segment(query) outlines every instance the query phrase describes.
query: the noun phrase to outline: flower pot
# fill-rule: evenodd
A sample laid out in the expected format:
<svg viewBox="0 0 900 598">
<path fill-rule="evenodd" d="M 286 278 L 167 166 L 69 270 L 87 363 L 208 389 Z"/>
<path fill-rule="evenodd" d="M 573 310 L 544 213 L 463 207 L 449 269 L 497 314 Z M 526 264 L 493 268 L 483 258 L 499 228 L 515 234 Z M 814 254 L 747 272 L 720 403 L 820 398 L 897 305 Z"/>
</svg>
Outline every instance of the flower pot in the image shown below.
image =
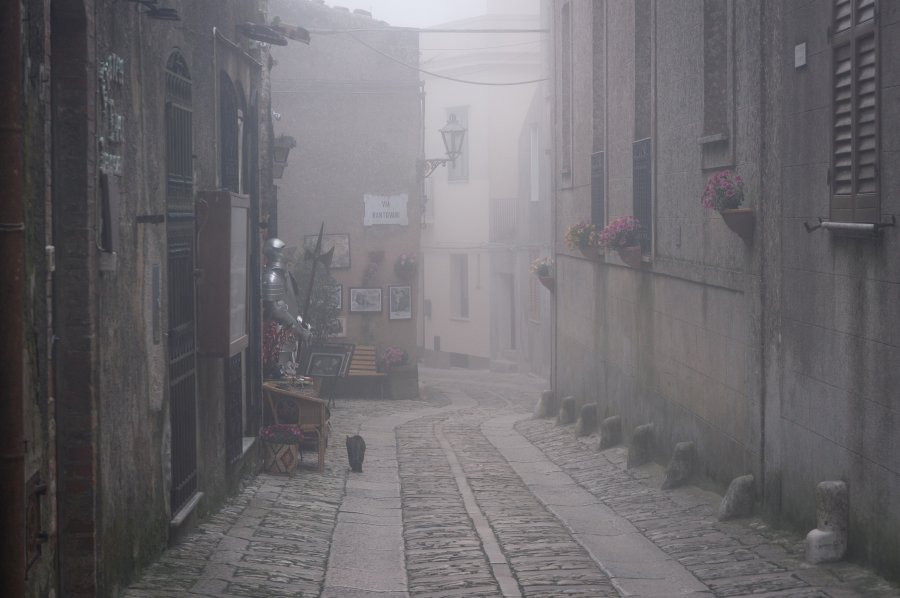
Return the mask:
<svg viewBox="0 0 900 598">
<path fill-rule="evenodd" d="M 723 209 L 720 213 L 725 223 L 729 228 L 740 236 L 745 242 L 749 243 L 752 241 L 755 225 L 755 214 L 752 208 Z"/>
<path fill-rule="evenodd" d="M 266 442 L 264 440 L 263 445 L 265 464 L 265 468 L 268 473 L 292 475 L 296 469 L 299 459 L 299 446 L 296 444 L 286 444 Z"/>
<path fill-rule="evenodd" d="M 588 259 L 594 260 L 598 258 L 598 248 L 595 246 L 579 246 L 578 250 L 582 255 L 584 257 Z"/>
<path fill-rule="evenodd" d="M 641 267 L 642 261 L 642 250 L 640 245 L 636 245 L 632 246 L 620 247 L 616 249 L 621 261 L 630 267 L 635 268 Z"/>
<path fill-rule="evenodd" d="M 555 277 L 549 275 L 544 276 L 538 276 L 540 283 L 545 287 L 552 292 L 555 290 Z"/>
</svg>

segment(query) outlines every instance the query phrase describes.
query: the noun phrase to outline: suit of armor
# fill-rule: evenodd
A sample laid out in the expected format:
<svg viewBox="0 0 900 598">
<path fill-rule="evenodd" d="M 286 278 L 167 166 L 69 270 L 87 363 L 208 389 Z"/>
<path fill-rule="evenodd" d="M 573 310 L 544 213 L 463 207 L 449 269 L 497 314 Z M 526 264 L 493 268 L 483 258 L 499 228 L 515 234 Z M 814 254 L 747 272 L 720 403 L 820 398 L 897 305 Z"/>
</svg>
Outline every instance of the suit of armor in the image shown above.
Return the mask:
<svg viewBox="0 0 900 598">
<path fill-rule="evenodd" d="M 294 340 L 284 347 L 280 362 L 285 363 L 293 360 L 294 354 L 298 348 L 298 342 L 309 335 L 309 326 L 305 324 L 299 312 L 298 289 L 293 276 L 286 268 L 283 253 L 285 243 L 281 240 L 274 237 L 266 241 L 264 250 L 267 260 L 267 264 L 262 283 L 262 295 L 265 321 L 271 320 L 293 332 Z"/>
</svg>

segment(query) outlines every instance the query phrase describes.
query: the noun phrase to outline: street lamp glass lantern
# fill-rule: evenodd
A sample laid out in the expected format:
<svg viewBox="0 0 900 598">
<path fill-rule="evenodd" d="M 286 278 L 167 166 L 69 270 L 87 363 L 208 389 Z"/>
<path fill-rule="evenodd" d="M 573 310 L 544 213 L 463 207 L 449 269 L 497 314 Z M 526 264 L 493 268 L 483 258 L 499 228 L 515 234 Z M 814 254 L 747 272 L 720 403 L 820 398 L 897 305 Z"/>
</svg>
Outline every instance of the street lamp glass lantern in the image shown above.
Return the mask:
<svg viewBox="0 0 900 598">
<path fill-rule="evenodd" d="M 296 143 L 292 136 L 281 135 L 275 139 L 273 145 L 273 161 L 277 164 L 285 165 L 289 154 L 292 148 L 295 147 Z"/>
<path fill-rule="evenodd" d="M 447 155 L 450 160 L 454 160 L 461 155 L 464 138 L 465 138 L 466 130 L 457 120 L 455 115 L 451 113 L 445 126 L 440 130 Z"/>
</svg>

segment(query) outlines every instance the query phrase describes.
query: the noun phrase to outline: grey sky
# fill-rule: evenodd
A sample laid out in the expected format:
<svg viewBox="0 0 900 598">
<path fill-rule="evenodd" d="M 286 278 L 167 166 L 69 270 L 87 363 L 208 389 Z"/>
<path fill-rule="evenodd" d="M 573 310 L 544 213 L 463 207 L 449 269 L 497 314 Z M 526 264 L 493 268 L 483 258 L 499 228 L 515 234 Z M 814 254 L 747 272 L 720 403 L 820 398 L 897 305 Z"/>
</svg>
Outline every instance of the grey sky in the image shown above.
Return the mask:
<svg viewBox="0 0 900 598">
<path fill-rule="evenodd" d="M 344 6 L 352 9 L 362 9 L 370 11 L 376 19 L 383 20 L 394 26 L 426 27 L 458 19 L 479 15 L 485 12 L 486 0 L 325 0 L 329 6 Z"/>
</svg>

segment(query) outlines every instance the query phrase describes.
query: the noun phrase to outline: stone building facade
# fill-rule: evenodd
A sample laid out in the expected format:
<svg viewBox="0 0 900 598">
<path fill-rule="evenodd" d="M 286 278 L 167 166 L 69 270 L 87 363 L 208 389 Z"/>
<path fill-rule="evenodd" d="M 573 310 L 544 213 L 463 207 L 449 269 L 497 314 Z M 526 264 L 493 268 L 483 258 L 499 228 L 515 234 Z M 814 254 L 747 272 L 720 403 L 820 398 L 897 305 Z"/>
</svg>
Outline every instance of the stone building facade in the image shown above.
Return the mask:
<svg viewBox="0 0 900 598">
<path fill-rule="evenodd" d="M 900 271 L 898 230 L 890 225 L 900 206 L 900 158 L 897 133 L 900 68 L 900 5 L 872 0 L 823 2 L 702 0 L 675 3 L 650 0 L 553 0 L 555 240 L 557 275 L 553 380 L 557 394 L 600 403 L 601 415 L 621 415 L 626 431 L 645 423 L 655 423 L 655 458 L 664 463 L 679 440 L 695 441 L 703 478 L 721 489 L 739 474 L 754 473 L 761 506 L 772 518 L 805 531 L 815 526 L 814 498 L 817 481 L 844 480 L 850 488 L 850 556 L 869 561 L 890 575 L 900 576 L 900 519 L 894 506 L 900 498 L 900 412 L 894 380 L 900 368 L 900 321 L 896 318 Z M 626 214 L 640 219 L 646 230 L 640 267 L 627 266 L 613 251 L 588 259 L 564 244 L 566 227 L 582 219 L 603 225 Z M 703 208 L 699 200 L 709 176 L 726 168 L 738 172 L 745 182 L 745 206 L 753 211 L 756 230 L 745 239 L 731 231 L 717 212 Z"/>
<path fill-rule="evenodd" d="M 341 287 L 341 317 L 345 330 L 335 341 L 374 346 L 379 350 L 391 346 L 401 347 L 415 360 L 421 286 L 420 242 L 421 196 L 416 167 L 421 145 L 421 107 L 417 34 L 374 19 L 365 11 L 354 11 L 311 0 L 273 0 L 269 2 L 270 17 L 288 26 L 299 25 L 310 29 L 314 38 L 310 46 L 292 45 L 272 50 L 277 65 L 272 73 L 272 108 L 278 116 L 273 125 L 275 134 L 293 137 L 297 141 L 282 178 L 276 181 L 278 202 L 277 217 L 278 234 L 300 259 L 305 242 L 313 241 L 324 221 L 327 243 L 338 242 L 330 273 Z M 394 268 L 402 253 L 414 257 L 417 265 L 411 276 L 404 276 Z M 381 307 L 368 303 L 379 291 Z"/>
<path fill-rule="evenodd" d="M 271 169 L 265 166 L 269 144 L 268 57 L 266 49 L 239 35 L 237 24 L 263 21 L 266 3 L 234 0 L 168 3 L 181 20 L 169 20 L 173 14 L 141 3 L 92 0 L 58 3 L 30 0 L 23 3 L 21 59 L 5 53 L 3 60 L 23 74 L 24 125 L 25 301 L 23 319 L 27 328 L 23 350 L 26 506 L 10 516 L 26 519 L 26 596 L 112 596 L 197 517 L 217 507 L 253 463 L 253 439 L 259 426 L 259 223 L 269 202 Z M 216 265 L 232 257 L 232 300 L 208 301 Z M 244 227 L 209 226 L 215 198 L 227 198 Z M 217 256 L 212 244 L 243 237 L 243 249 Z M 211 331 L 224 329 L 237 336 L 228 346 L 214 345 Z"/>
</svg>

